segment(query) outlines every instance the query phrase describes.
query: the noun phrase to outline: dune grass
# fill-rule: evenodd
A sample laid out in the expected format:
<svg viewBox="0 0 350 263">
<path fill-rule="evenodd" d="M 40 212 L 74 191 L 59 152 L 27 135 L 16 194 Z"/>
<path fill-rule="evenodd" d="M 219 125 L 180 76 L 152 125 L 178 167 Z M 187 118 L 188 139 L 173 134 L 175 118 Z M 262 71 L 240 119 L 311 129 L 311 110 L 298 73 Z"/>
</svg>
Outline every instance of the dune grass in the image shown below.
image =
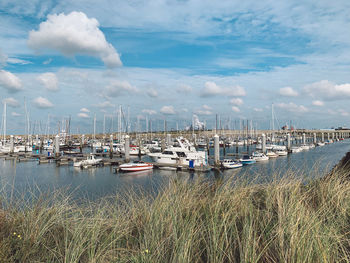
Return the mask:
<svg viewBox="0 0 350 263">
<path fill-rule="evenodd" d="M 78 205 L 68 196 L 59 191 L 33 198 L 29 201 L 20 198 L 11 203 L 3 197 L 0 212 L 0 262 L 171 262 L 350 262 L 350 183 L 344 177 L 344 172 L 338 171 L 336 176 L 329 177 L 325 180 L 316 180 L 306 184 L 301 179 L 287 177 L 268 184 L 220 183 L 197 182 L 189 183 L 174 180 L 155 197 L 130 193 L 127 198 L 119 196 L 98 201 Z"/>
</svg>

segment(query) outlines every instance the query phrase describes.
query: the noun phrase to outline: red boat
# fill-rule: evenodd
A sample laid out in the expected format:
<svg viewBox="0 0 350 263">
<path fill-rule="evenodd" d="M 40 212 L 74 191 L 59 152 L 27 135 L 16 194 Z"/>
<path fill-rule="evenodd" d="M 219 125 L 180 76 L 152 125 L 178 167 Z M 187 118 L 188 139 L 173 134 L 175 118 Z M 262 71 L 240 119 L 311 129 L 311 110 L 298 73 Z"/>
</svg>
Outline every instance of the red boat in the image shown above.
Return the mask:
<svg viewBox="0 0 350 263">
<path fill-rule="evenodd" d="M 147 163 L 140 161 L 137 162 L 121 164 L 119 167 L 121 171 L 130 172 L 140 171 L 149 170 L 153 169 L 153 164 L 151 163 Z"/>
</svg>

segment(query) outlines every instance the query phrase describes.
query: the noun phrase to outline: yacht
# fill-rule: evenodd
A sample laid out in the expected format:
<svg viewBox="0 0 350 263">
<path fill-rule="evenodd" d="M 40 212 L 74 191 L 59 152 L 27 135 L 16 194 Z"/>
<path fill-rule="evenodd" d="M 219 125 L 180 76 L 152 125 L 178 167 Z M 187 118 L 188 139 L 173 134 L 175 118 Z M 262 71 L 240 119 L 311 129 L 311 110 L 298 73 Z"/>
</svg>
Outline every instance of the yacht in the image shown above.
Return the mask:
<svg viewBox="0 0 350 263">
<path fill-rule="evenodd" d="M 222 164 L 223 168 L 228 169 L 232 169 L 239 168 L 243 166 L 243 164 L 239 162 L 237 162 L 231 159 L 224 159 L 222 162 Z"/>
<path fill-rule="evenodd" d="M 159 153 L 148 153 L 147 155 L 153 159 L 153 161 L 159 164 L 176 164 L 180 166 L 183 165 L 191 167 L 206 166 L 207 164 L 207 157 L 205 151 L 197 151 L 193 145 L 186 139 L 178 138 L 175 145 L 167 147 L 163 152 Z"/>
<path fill-rule="evenodd" d="M 266 154 L 266 156 L 270 158 L 274 158 L 278 157 L 278 153 L 277 155 L 276 153 L 272 151 L 268 151 Z"/>
<path fill-rule="evenodd" d="M 76 167 L 78 167 L 91 166 L 100 164 L 102 161 L 102 159 L 96 159 L 94 154 L 90 154 L 87 158 L 86 160 L 78 161 L 79 162 L 74 162 L 73 166 Z"/>
<path fill-rule="evenodd" d="M 252 155 L 252 158 L 256 161 L 258 162 L 270 160 L 268 159 L 270 158 L 263 153 L 258 152 L 254 152 Z"/>
<path fill-rule="evenodd" d="M 252 158 L 252 157 L 248 155 L 244 155 L 240 160 L 240 161 L 243 165 L 247 165 L 256 163 L 256 160 Z"/>
<path fill-rule="evenodd" d="M 280 149 L 275 151 L 278 156 L 287 156 L 288 154 L 289 153 L 285 150 Z"/>
<path fill-rule="evenodd" d="M 122 171 L 129 172 L 142 171 L 149 170 L 153 169 L 153 164 L 151 163 L 147 163 L 140 161 L 136 161 L 132 163 L 126 163 L 119 166 L 120 170 Z"/>
</svg>

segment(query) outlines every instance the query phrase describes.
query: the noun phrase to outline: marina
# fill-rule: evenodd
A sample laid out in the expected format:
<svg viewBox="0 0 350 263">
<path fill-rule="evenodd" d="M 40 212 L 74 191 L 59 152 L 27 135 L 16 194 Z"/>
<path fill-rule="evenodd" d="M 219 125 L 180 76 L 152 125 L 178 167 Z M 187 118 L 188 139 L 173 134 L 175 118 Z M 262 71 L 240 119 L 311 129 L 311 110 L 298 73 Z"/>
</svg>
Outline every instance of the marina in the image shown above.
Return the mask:
<svg viewBox="0 0 350 263">
<path fill-rule="evenodd" d="M 120 151 L 98 150 L 113 143 L 117 145 L 123 144 L 95 139 L 94 144 L 85 143 L 64 151 L 56 152 L 54 147 L 49 151 L 33 147 L 31 152 L 0 153 L 1 180 L 0 184 L 3 189 L 9 189 L 13 186 L 19 194 L 36 188 L 44 192 L 50 189 L 68 189 L 73 192 L 76 198 L 86 197 L 96 199 L 122 191 L 127 191 L 137 188 L 147 192 L 158 191 L 158 187 L 179 176 L 183 180 L 194 180 L 198 178 L 233 180 L 238 178 L 263 182 L 271 180 L 277 174 L 284 174 L 289 171 L 304 173 L 308 171 L 308 178 L 320 177 L 325 171 L 329 171 L 350 149 L 350 144 L 347 131 L 330 134 L 330 140 L 334 135 L 335 141 L 322 143 L 323 135 L 315 136 L 316 132 L 310 132 L 307 137 L 305 132 L 295 133 L 297 137 L 292 137 L 288 134 L 275 134 L 276 142 L 272 143 L 263 132 L 255 138 L 241 139 L 243 143 L 231 142 L 234 137 L 234 132 L 225 131 L 226 135 L 208 137 L 204 138 L 202 133 L 185 135 L 188 139 L 184 139 L 183 134 L 179 137 L 174 134 L 168 134 L 163 137 L 160 135 L 153 137 L 162 144 L 163 152 L 169 154 L 173 150 L 182 153 L 184 158 L 191 161 L 183 162 L 179 157 L 167 162 L 165 158 L 157 162 L 160 153 L 151 153 L 148 148 L 143 148 L 149 154 L 128 155 L 128 148 L 124 142 L 124 154 Z M 182 141 L 186 144 L 191 151 L 201 153 L 198 157 L 202 161 L 198 164 L 186 155 L 186 146 L 177 144 Z M 199 146 L 194 139 L 198 136 L 208 143 Z M 125 136 L 127 143 L 131 144 L 129 136 Z M 143 133 L 136 138 L 147 137 Z M 281 155 L 281 150 L 287 154 Z M 97 141 L 99 146 L 95 149 Z M 210 141 L 213 141 L 212 147 Z"/>
</svg>

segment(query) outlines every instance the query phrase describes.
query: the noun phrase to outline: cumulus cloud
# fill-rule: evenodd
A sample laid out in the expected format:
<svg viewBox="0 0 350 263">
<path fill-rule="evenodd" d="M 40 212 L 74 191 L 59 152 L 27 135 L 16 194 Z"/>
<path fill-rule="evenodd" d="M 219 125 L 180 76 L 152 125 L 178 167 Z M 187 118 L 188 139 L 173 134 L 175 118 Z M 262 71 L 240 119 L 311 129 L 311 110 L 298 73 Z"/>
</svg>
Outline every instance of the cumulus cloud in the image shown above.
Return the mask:
<svg viewBox="0 0 350 263">
<path fill-rule="evenodd" d="M 206 97 L 218 95 L 228 96 L 237 97 L 245 96 L 246 94 L 245 89 L 239 85 L 230 87 L 222 87 L 218 86 L 215 82 L 209 81 L 205 83 L 205 88 L 202 90 L 201 95 L 202 97 Z"/>
<path fill-rule="evenodd" d="M 85 108 L 81 108 L 80 111 L 80 112 L 89 113 L 90 111 L 90 110 L 84 107 Z"/>
<path fill-rule="evenodd" d="M 232 98 L 230 101 L 231 104 L 234 105 L 239 106 L 243 104 L 243 100 L 240 98 Z"/>
<path fill-rule="evenodd" d="M 150 115 L 153 115 L 157 113 L 155 110 L 147 109 L 143 109 L 142 112 Z"/>
<path fill-rule="evenodd" d="M 34 105 L 38 108 L 44 109 L 48 108 L 52 108 L 54 106 L 48 99 L 41 97 L 39 97 L 33 100 Z"/>
<path fill-rule="evenodd" d="M 81 112 L 76 115 L 80 118 L 90 118 L 90 117 L 87 113 Z"/>
<path fill-rule="evenodd" d="M 280 88 L 279 90 L 279 94 L 283 96 L 290 97 L 295 97 L 299 95 L 297 91 L 296 91 L 291 87 L 283 87 L 285 88 Z"/>
<path fill-rule="evenodd" d="M 314 100 L 313 102 L 312 100 L 312 105 L 317 106 L 324 106 L 324 102 L 319 100 Z"/>
<path fill-rule="evenodd" d="M 301 105 L 296 105 L 295 103 L 289 102 L 291 103 L 280 103 L 276 104 L 276 107 L 283 109 L 290 112 L 297 113 L 304 113 L 309 111 L 305 106 Z"/>
<path fill-rule="evenodd" d="M 151 89 L 148 89 L 146 93 L 147 93 L 148 96 L 154 98 L 158 97 L 158 92 L 153 88 L 149 88 Z"/>
<path fill-rule="evenodd" d="M 138 90 L 138 89 L 130 84 L 129 82 L 125 81 L 113 80 L 105 89 L 105 95 L 109 96 L 110 97 L 116 97 L 121 96 L 127 94 L 133 94 L 139 91 Z"/>
<path fill-rule="evenodd" d="M 2 99 L 4 100 L 2 102 L 7 104 L 7 105 L 11 107 L 16 108 L 20 106 L 19 102 L 15 99 L 11 97 L 9 98 Z"/>
<path fill-rule="evenodd" d="M 46 89 L 50 91 L 57 91 L 58 89 L 58 80 L 56 74 L 51 72 L 47 72 L 49 73 L 44 73 L 38 76 L 38 78 L 37 78 L 40 82 L 45 88 Z"/>
<path fill-rule="evenodd" d="M 11 112 L 11 116 L 16 117 L 22 116 L 22 114 L 15 112 Z"/>
<path fill-rule="evenodd" d="M 10 92 L 12 93 L 20 91 L 23 89 L 22 86 L 21 80 L 15 75 L 10 72 L 4 70 L 0 70 L 0 87 L 2 87 L 6 89 Z"/>
<path fill-rule="evenodd" d="M 175 110 L 174 110 L 173 106 L 163 106 L 160 110 L 160 112 L 166 115 L 173 115 L 175 114 Z"/>
<path fill-rule="evenodd" d="M 338 85 L 331 82 L 327 80 L 323 80 L 318 82 L 307 85 L 304 87 L 304 91 L 309 95 L 314 98 L 321 98 L 324 100 L 334 100 L 349 99 L 350 97 L 350 83 L 347 83 Z"/>
<path fill-rule="evenodd" d="M 95 56 L 100 58 L 107 67 L 113 68 L 122 65 L 119 54 L 111 44 L 107 42 L 103 33 L 99 28 L 99 22 L 94 18 L 88 18 L 84 12 L 72 12 L 66 15 L 64 13 L 48 15 L 47 20 L 41 23 L 37 31 L 33 30 L 29 32 L 29 36 L 28 43 L 29 47 L 37 51 L 44 49 L 49 49 L 58 51 L 67 56 L 73 56 L 79 54 Z"/>
<path fill-rule="evenodd" d="M 206 110 L 212 110 L 212 107 L 211 107 L 207 105 L 202 105 L 202 108 Z"/>
<path fill-rule="evenodd" d="M 193 112 L 199 115 L 211 115 L 213 114 L 211 110 L 212 110 L 212 107 L 211 107 L 207 105 L 202 105 L 201 109 L 198 109 Z"/>
<path fill-rule="evenodd" d="M 236 106 L 232 106 L 232 111 L 236 112 L 240 112 L 240 109 Z"/>
<path fill-rule="evenodd" d="M 97 104 L 95 104 L 96 107 L 101 108 L 107 108 L 114 107 L 116 106 L 109 101 L 105 101 Z"/>
<path fill-rule="evenodd" d="M 185 84 L 181 84 L 181 86 L 180 84 L 176 90 L 178 93 L 189 93 L 193 91 L 191 90 L 193 90 L 191 86 Z"/>
</svg>

